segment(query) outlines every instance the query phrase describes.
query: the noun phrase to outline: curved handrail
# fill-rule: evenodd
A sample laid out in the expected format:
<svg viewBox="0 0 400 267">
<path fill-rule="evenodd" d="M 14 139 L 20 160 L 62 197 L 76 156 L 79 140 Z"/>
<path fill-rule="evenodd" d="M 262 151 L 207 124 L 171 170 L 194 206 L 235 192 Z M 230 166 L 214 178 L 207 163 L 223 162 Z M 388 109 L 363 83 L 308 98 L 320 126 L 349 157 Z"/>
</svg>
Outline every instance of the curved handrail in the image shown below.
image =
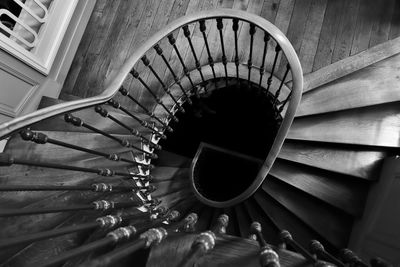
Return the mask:
<svg viewBox="0 0 400 267">
<path fill-rule="evenodd" d="M 204 11 L 179 18 L 165 27 L 150 38 L 137 50 L 133 53 L 119 71 L 117 75 L 113 78 L 107 89 L 102 93 L 96 96 L 91 97 L 59 104 L 53 106 L 38 110 L 34 112 L 14 119 L 0 125 L 0 138 L 5 136 L 14 131 L 47 118 L 63 113 L 106 102 L 115 95 L 132 68 L 148 50 L 152 48 L 155 44 L 178 28 L 201 19 L 209 19 L 221 17 L 228 18 L 237 18 L 252 23 L 266 31 L 278 42 L 286 56 L 290 66 L 293 71 L 293 93 L 291 97 L 291 102 L 295 103 L 300 101 L 303 81 L 302 70 L 298 59 L 296 53 L 288 40 L 282 32 L 271 23 L 256 15 L 237 10 L 225 9 L 218 9 L 220 10 Z M 287 112 L 291 113 L 290 109 Z"/>
<path fill-rule="evenodd" d="M 161 40 L 169 35 L 177 29 L 189 24 L 200 20 L 220 18 L 227 19 L 238 19 L 252 24 L 266 32 L 275 40 L 282 50 L 287 60 L 291 70 L 292 76 L 292 90 L 289 104 L 284 118 L 267 157 L 250 187 L 241 194 L 228 202 L 202 201 L 217 207 L 223 207 L 236 204 L 244 200 L 255 192 L 264 180 L 277 156 L 294 118 L 295 113 L 301 98 L 303 82 L 303 76 L 301 66 L 298 58 L 294 49 L 284 34 L 276 27 L 266 20 L 256 15 L 237 10 L 225 9 L 218 9 L 220 10 L 205 11 L 183 17 L 178 19 L 170 24 L 150 38 L 137 50 L 131 55 L 111 81 L 104 92 L 96 96 L 84 99 L 59 104 L 39 110 L 30 114 L 20 117 L 0 125 L 0 138 L 5 136 L 17 130 L 50 117 L 91 106 L 104 103 L 112 98 L 118 91 L 121 87 L 125 79 L 129 74 L 134 65 L 141 60 L 142 56 Z"/>
</svg>

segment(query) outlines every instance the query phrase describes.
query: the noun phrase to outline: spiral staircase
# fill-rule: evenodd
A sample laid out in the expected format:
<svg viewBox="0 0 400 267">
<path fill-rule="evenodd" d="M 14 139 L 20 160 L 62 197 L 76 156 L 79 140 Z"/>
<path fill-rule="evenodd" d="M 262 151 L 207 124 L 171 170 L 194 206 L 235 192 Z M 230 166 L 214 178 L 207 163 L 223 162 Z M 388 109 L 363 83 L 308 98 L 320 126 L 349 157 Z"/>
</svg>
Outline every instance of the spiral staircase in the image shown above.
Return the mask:
<svg viewBox="0 0 400 267">
<path fill-rule="evenodd" d="M 369 59 L 370 66 L 360 64 L 356 70 L 349 68 L 350 59 L 305 76 L 304 91 L 302 70 L 294 49 L 284 35 L 268 21 L 245 12 L 229 10 L 214 10 L 180 18 L 152 37 L 131 56 L 102 94 L 92 98 L 63 100 L 43 98 L 39 111 L 0 125 L 0 137 L 9 139 L 0 159 L 0 226 L 0 260 L 4 266 L 127 266 L 132 264 L 154 266 L 258 266 L 288 266 L 365 264 L 347 249 L 340 259 L 333 256 L 347 246 L 354 220 L 361 218 L 369 186 L 377 177 L 380 159 L 394 153 L 398 143 L 398 133 L 393 131 L 398 109 L 396 103 L 399 93 L 392 88 L 381 88 L 368 92 L 362 91 L 357 83 L 364 77 L 382 81 L 382 72 L 395 73 L 396 51 L 389 56 L 381 52 L 381 45 Z"/>
</svg>

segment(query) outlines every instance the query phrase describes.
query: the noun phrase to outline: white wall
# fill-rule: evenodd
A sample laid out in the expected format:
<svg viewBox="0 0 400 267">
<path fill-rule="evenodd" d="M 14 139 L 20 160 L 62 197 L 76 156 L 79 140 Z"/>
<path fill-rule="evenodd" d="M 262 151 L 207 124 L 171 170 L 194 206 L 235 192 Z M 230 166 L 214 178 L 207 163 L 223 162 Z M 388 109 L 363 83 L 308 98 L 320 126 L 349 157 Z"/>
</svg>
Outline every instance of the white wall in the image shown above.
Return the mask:
<svg viewBox="0 0 400 267">
<path fill-rule="evenodd" d="M 3 50 L 0 50 L 0 124 L 11 119 L 36 110 L 42 96 L 44 95 L 57 98 L 61 90 L 67 74 L 89 19 L 94 7 L 96 0 L 79 0 L 58 50 L 57 54 L 48 74 L 48 76 L 31 67 Z"/>
</svg>

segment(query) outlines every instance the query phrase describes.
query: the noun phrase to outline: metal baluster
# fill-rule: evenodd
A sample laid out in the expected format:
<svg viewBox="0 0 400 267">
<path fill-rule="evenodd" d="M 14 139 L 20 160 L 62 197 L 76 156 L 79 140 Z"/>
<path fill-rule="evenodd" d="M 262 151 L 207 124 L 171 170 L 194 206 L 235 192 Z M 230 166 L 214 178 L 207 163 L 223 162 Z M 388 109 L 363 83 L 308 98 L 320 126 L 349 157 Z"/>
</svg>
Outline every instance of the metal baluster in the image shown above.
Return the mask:
<svg viewBox="0 0 400 267">
<path fill-rule="evenodd" d="M 198 259 L 207 253 L 214 248 L 216 240 L 216 234 L 226 234 L 226 228 L 229 222 L 229 217 L 225 214 L 221 214 L 218 218 L 215 224 L 211 230 L 200 233 L 193 242 L 189 254 L 180 262 L 179 267 L 189 266 L 193 266 Z"/>
<path fill-rule="evenodd" d="M 161 57 L 174 78 L 175 83 L 179 86 L 183 94 L 190 105 L 193 103 L 187 93 L 182 86 L 180 80 L 175 73 L 170 64 L 163 54 L 163 51 L 159 45 L 160 44 L 156 44 L 154 47 L 154 48 L 159 56 L 161 56 Z"/>
<path fill-rule="evenodd" d="M 168 232 L 169 230 L 176 231 L 193 232 L 194 230 L 195 224 L 197 223 L 198 219 L 198 215 L 195 213 L 191 213 L 185 217 L 185 219 L 178 223 L 173 225 L 172 226 L 167 228 Z"/>
<path fill-rule="evenodd" d="M 145 223 L 140 226 L 129 225 L 125 227 L 121 227 L 108 233 L 104 238 L 82 245 L 81 246 L 64 252 L 58 255 L 54 258 L 50 260 L 44 262 L 40 265 L 41 267 L 48 266 L 53 266 L 57 264 L 60 264 L 70 259 L 92 251 L 94 251 L 104 247 L 117 244 L 123 241 L 129 240 L 137 234 L 141 232 L 149 227 L 148 225 L 153 225 L 154 222 L 159 223 L 167 219 L 162 213 L 161 216 L 157 216 L 154 220 L 149 223 Z"/>
<path fill-rule="evenodd" d="M 7 238 L 0 240 L 0 248 L 7 248 L 18 245 L 31 243 L 45 239 L 82 231 L 89 230 L 94 228 L 111 229 L 123 222 L 128 221 L 132 219 L 137 218 L 138 215 L 109 215 L 102 217 L 100 217 L 91 222 L 68 226 L 50 230 L 37 233 L 25 234 L 22 236 Z"/>
<path fill-rule="evenodd" d="M 142 186 L 136 186 L 138 185 L 130 186 L 116 185 L 105 183 L 97 183 L 89 185 L 70 185 L 72 186 L 65 185 L 0 185 L 0 192 L 5 191 L 67 191 L 65 190 L 74 191 L 83 191 L 104 192 L 134 192 L 138 190 L 143 190 L 152 192 L 156 189 L 154 185 Z"/>
<path fill-rule="evenodd" d="M 179 103 L 172 94 L 170 90 L 171 89 L 168 89 L 162 80 L 154 69 L 151 65 L 146 55 L 144 55 L 141 59 L 145 66 L 148 67 L 153 74 L 161 85 L 165 93 L 167 93 L 174 102 L 180 111 L 183 113 L 185 112 L 184 110 Z"/>
<path fill-rule="evenodd" d="M 225 74 L 226 86 L 228 86 L 228 80 L 227 63 L 227 58 L 225 52 L 224 42 L 223 37 L 223 31 L 222 33 L 223 25 L 222 18 L 218 18 L 216 19 L 217 23 L 217 28 L 219 31 L 220 40 L 221 44 L 222 54 L 222 62 L 224 66 Z"/>
<path fill-rule="evenodd" d="M 283 110 L 285 106 L 289 100 L 291 96 L 292 92 L 291 90 L 290 92 L 286 99 L 282 102 L 280 108 L 279 106 L 278 113 L 280 114 Z"/>
<path fill-rule="evenodd" d="M 298 252 L 303 255 L 306 259 L 314 264 L 318 263 L 317 262 L 317 259 L 316 259 L 305 249 L 293 239 L 290 233 L 286 230 L 282 230 L 280 234 L 280 238 L 282 242 L 284 242 L 292 247 Z"/>
<path fill-rule="evenodd" d="M 120 103 L 113 99 L 111 99 L 107 102 L 114 108 L 122 110 L 122 111 L 134 119 L 138 122 L 144 127 L 152 131 L 153 134 L 162 139 L 166 139 L 166 136 L 161 132 L 156 129 L 150 125 L 150 123 L 141 119 L 123 107 L 122 107 Z"/>
<path fill-rule="evenodd" d="M 142 201 L 137 201 L 119 202 L 119 203 L 111 201 L 103 200 L 98 200 L 100 201 L 95 201 L 90 204 L 80 205 L 72 205 L 65 207 L 36 208 L 32 208 L 28 207 L 23 209 L 18 208 L 16 209 L 0 209 L 0 217 L 17 216 L 38 214 L 53 213 L 70 211 L 89 210 L 97 210 L 101 211 L 117 209 L 137 206 L 138 207 L 143 205 Z"/>
<path fill-rule="evenodd" d="M 169 126 L 166 123 L 156 116 L 155 115 L 154 113 L 150 112 L 147 108 L 134 98 L 132 97 L 128 91 L 128 90 L 123 87 L 122 86 L 119 90 L 119 91 L 122 95 L 126 96 L 136 104 L 142 109 L 146 112 L 146 114 L 152 118 L 157 120 L 168 132 L 173 132 L 173 129 Z"/>
<path fill-rule="evenodd" d="M 5 153 L 0 153 L 0 166 L 10 166 L 14 164 L 21 165 L 50 168 L 66 170 L 85 172 L 99 174 L 97 175 L 103 176 L 110 177 L 115 175 L 128 177 L 151 178 L 151 175 L 146 176 L 129 173 L 122 172 L 116 171 L 106 168 L 100 169 L 80 167 L 53 163 L 41 162 L 34 161 L 15 158 Z M 150 169 L 155 167 L 154 166 L 150 164 L 145 166 Z"/>
<path fill-rule="evenodd" d="M 103 135 L 108 138 L 116 141 L 125 147 L 130 147 L 141 152 L 150 157 L 154 159 L 156 159 L 159 157 L 155 154 L 147 151 L 132 144 L 127 140 L 125 139 L 121 139 L 114 136 L 103 131 L 92 126 L 87 124 L 81 119 L 72 115 L 68 113 L 64 115 L 64 120 L 68 123 L 70 123 L 75 126 L 79 127 L 81 126 L 88 129 L 92 131 Z"/>
<path fill-rule="evenodd" d="M 310 249 L 311 253 L 315 254 L 319 257 L 327 260 L 339 267 L 345 267 L 345 264 L 340 261 L 325 250 L 324 246 L 318 241 L 316 240 L 311 240 L 310 243 Z"/>
<path fill-rule="evenodd" d="M 166 230 L 167 226 L 155 228 L 159 224 L 166 219 L 167 222 L 170 223 L 176 220 L 180 215 L 178 211 L 171 211 L 167 216 L 167 218 L 162 219 L 157 222 L 153 222 L 149 225 L 148 223 L 145 227 L 148 230 L 140 235 L 139 238 L 108 253 L 104 254 L 97 259 L 85 264 L 84 266 L 109 266 L 117 261 L 130 255 L 134 252 L 140 249 L 150 247 L 155 244 L 158 244 L 167 237 L 168 231 Z M 142 232 L 138 228 L 138 232 Z"/>
<path fill-rule="evenodd" d="M 259 242 L 260 248 L 260 262 L 261 266 L 266 267 L 278 267 L 280 266 L 279 257 L 277 253 L 273 250 L 271 246 L 267 244 L 262 234 L 262 228 L 260 223 L 258 222 L 253 222 L 250 228 L 250 232 L 251 234 L 256 236 L 256 240 Z"/>
<path fill-rule="evenodd" d="M 152 142 L 152 141 L 142 135 L 139 131 L 128 126 L 117 119 L 108 113 L 108 111 L 100 106 L 96 106 L 94 110 L 102 116 L 110 119 L 124 128 L 131 132 L 131 134 L 132 134 L 137 137 L 144 143 L 152 148 L 159 150 L 161 149 L 161 146 Z"/>
<path fill-rule="evenodd" d="M 232 28 L 234 32 L 235 51 L 235 58 L 234 58 L 236 69 L 236 74 L 237 80 L 239 83 L 239 60 L 238 43 L 238 37 L 237 33 L 239 26 L 239 20 L 236 18 L 234 18 L 233 21 Z"/>
<path fill-rule="evenodd" d="M 259 86 L 261 87 L 263 75 L 264 75 L 265 59 L 267 54 L 267 50 L 269 39 L 270 41 L 270 36 L 268 32 L 264 32 L 264 46 L 262 60 L 262 64 L 260 68 L 260 75 Z"/>
<path fill-rule="evenodd" d="M 361 260 L 354 252 L 349 249 L 342 249 L 340 252 L 341 260 L 342 258 L 343 262 L 348 264 L 352 267 L 368 267 L 368 265 Z"/>
<path fill-rule="evenodd" d="M 184 34 L 188 42 L 191 49 L 192 54 L 195 60 L 195 64 L 196 68 L 198 71 L 201 77 L 204 86 L 206 83 L 206 82 L 203 75 L 201 68 L 200 63 L 197 57 L 195 49 L 194 49 L 192 41 L 190 35 L 190 31 L 188 25 L 186 25 L 182 27 Z"/>
<path fill-rule="evenodd" d="M 275 106 L 277 104 L 279 96 L 280 96 L 280 93 L 285 81 L 288 74 L 290 70 L 290 66 L 291 65 L 287 64 L 286 71 L 285 71 L 283 79 L 282 79 L 279 87 L 275 94 L 274 99 L 275 97 L 273 104 Z"/>
<path fill-rule="evenodd" d="M 226 229 L 229 223 L 229 216 L 225 214 L 221 214 L 217 219 L 217 221 L 213 228 L 210 230 L 216 234 L 226 234 Z"/>
<path fill-rule="evenodd" d="M 176 41 L 172 33 L 168 37 L 169 43 L 173 46 L 174 50 L 177 55 L 180 62 L 183 68 L 183 71 L 185 75 L 188 79 L 191 84 L 192 88 L 195 88 L 195 86 L 190 76 L 190 73 L 184 62 L 182 57 L 176 45 Z"/>
<path fill-rule="evenodd" d="M 50 138 L 45 134 L 39 132 L 35 132 L 28 129 L 20 131 L 20 134 L 23 140 L 27 141 L 31 141 L 40 144 L 44 144 L 48 143 L 68 148 L 100 156 L 113 161 L 120 161 L 129 163 L 144 167 L 147 167 L 147 164 L 139 163 L 133 160 L 127 159 L 120 156 L 116 154 L 110 154 L 91 149 L 86 148 L 64 142 Z"/>
<path fill-rule="evenodd" d="M 277 43 L 275 50 L 275 56 L 272 68 L 271 73 L 267 81 L 267 88 L 266 92 L 270 92 L 269 91 L 272 81 L 272 79 L 276 66 L 280 51 L 281 51 L 281 47 Z"/>
<path fill-rule="evenodd" d="M 159 97 L 158 98 L 155 94 L 143 80 L 139 75 L 139 74 L 133 67 L 130 72 L 134 78 L 138 79 L 140 82 L 153 97 L 159 105 L 161 105 L 164 109 L 170 116 L 175 122 L 177 122 L 179 121 L 177 117 L 163 104 Z"/>
<path fill-rule="evenodd" d="M 208 42 L 207 36 L 205 30 L 206 32 L 206 24 L 204 19 L 203 19 L 199 21 L 200 27 L 199 27 L 201 32 L 202 32 L 203 39 L 206 47 L 206 49 L 208 56 L 208 61 L 213 73 L 214 80 L 216 80 L 216 76 L 214 66 L 214 61 L 212 56 L 211 53 Z"/>
<path fill-rule="evenodd" d="M 254 24 L 250 24 L 249 35 L 250 33 L 250 47 L 249 51 L 248 66 L 248 85 L 250 85 L 251 72 L 252 66 L 252 57 L 253 51 L 254 35 L 256 31 L 256 26 Z"/>
</svg>

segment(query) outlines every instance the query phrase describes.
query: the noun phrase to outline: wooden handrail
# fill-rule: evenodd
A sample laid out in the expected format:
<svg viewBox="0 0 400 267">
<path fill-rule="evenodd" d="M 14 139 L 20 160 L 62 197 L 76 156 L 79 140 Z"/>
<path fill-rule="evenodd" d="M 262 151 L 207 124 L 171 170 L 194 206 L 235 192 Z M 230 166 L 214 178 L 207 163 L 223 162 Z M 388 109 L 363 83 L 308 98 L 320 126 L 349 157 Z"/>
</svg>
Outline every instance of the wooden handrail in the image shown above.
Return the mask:
<svg viewBox="0 0 400 267">
<path fill-rule="evenodd" d="M 252 23 L 269 33 L 272 38 L 279 44 L 287 58 L 292 70 L 293 88 L 294 92 L 291 99 L 293 108 L 288 108 L 287 114 L 290 115 L 295 112 L 297 105 L 294 103 L 299 103 L 301 96 L 303 82 L 303 78 L 301 66 L 295 51 L 286 37 L 279 29 L 269 22 L 259 16 L 242 11 L 227 9 L 219 9 L 217 10 L 200 12 L 179 18 L 165 27 L 150 38 L 138 49 L 133 53 L 111 81 L 103 93 L 96 96 L 91 97 L 59 104 L 39 110 L 35 112 L 16 118 L 0 125 L 0 139 L 17 130 L 47 118 L 71 111 L 106 102 L 115 95 L 132 68 L 148 50 L 161 40 L 177 29 L 185 25 L 202 19 L 225 18 L 235 18 Z M 291 120 L 290 123 L 286 123 L 281 127 L 287 128 L 291 125 Z"/>
<path fill-rule="evenodd" d="M 298 58 L 294 49 L 284 34 L 276 27 L 266 20 L 256 15 L 237 10 L 225 9 L 218 9 L 220 10 L 205 11 L 179 18 L 148 39 L 141 47 L 134 52 L 115 75 L 113 73 L 111 81 L 103 93 L 93 97 L 64 103 L 45 108 L 18 118 L 0 125 L 0 138 L 3 138 L 20 129 L 50 117 L 104 103 L 110 100 L 119 91 L 125 79 L 132 71 L 136 63 L 142 59 L 146 52 L 152 49 L 161 40 L 168 37 L 171 33 L 191 23 L 209 19 L 217 19 L 219 22 L 222 19 L 237 19 L 256 26 L 262 30 L 268 33 L 271 39 L 275 40 L 277 47 L 285 55 L 292 74 L 292 89 L 290 95 L 290 100 L 286 110 L 284 118 L 267 157 L 263 163 L 256 177 L 253 182 L 243 193 L 231 200 L 225 203 L 207 203 L 213 206 L 220 207 L 237 204 L 252 195 L 262 183 L 267 175 L 279 152 L 294 118 L 298 106 L 300 102 L 303 85 L 303 76 L 301 66 Z"/>
</svg>

